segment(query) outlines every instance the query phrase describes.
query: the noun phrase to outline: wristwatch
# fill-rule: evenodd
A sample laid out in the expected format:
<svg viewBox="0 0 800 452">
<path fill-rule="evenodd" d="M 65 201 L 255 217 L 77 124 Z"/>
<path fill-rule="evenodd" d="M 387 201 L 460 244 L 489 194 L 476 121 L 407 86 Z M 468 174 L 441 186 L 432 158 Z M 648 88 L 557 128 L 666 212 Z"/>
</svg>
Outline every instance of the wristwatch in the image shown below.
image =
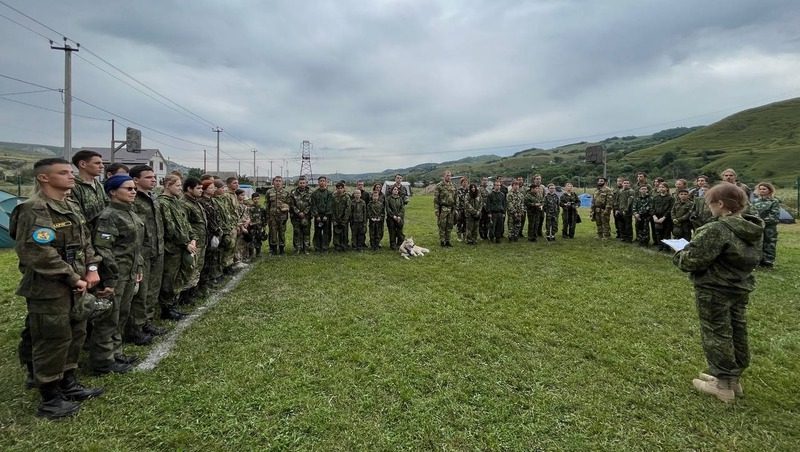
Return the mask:
<svg viewBox="0 0 800 452">
<path fill-rule="evenodd" d="M 97 272 L 98 270 L 98 266 L 95 264 L 91 264 L 86 268 L 91 272 Z"/>
</svg>

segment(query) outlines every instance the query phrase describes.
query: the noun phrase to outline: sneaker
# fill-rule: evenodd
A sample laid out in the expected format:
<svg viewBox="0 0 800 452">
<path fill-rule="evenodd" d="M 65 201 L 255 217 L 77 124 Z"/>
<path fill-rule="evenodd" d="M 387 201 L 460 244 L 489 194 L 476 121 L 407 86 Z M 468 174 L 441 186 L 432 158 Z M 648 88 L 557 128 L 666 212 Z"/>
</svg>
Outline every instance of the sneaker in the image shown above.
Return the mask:
<svg viewBox="0 0 800 452">
<path fill-rule="evenodd" d="M 692 382 L 694 387 L 699 391 L 708 394 L 713 395 L 723 402 L 726 403 L 730 403 L 735 402 L 735 394 L 728 381 L 724 380 L 707 381 L 700 379 L 693 379 Z"/>
</svg>

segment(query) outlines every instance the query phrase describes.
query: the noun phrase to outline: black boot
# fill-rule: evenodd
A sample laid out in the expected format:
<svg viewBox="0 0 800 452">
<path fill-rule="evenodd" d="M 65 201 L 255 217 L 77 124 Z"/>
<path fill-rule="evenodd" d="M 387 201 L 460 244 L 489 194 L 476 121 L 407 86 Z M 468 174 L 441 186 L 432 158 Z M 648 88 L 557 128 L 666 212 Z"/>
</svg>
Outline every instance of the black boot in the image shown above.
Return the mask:
<svg viewBox="0 0 800 452">
<path fill-rule="evenodd" d="M 271 245 L 269 246 L 270 250 L 270 255 L 273 256 L 277 255 L 277 246 L 275 245 Z"/>
<path fill-rule="evenodd" d="M 36 416 L 43 417 L 50 419 L 55 419 L 72 416 L 78 412 L 81 405 L 77 402 L 69 401 L 64 399 L 59 388 L 59 382 L 50 382 L 40 386 L 41 402 L 36 412 Z"/>
<path fill-rule="evenodd" d="M 169 320 L 178 321 L 186 317 L 186 314 L 179 311 L 173 307 L 162 307 L 161 314 L 161 319 Z"/>
<path fill-rule="evenodd" d="M 31 362 L 26 362 L 25 365 L 27 370 L 25 384 L 25 389 L 32 389 L 37 386 L 36 381 L 34 376 L 33 363 Z"/>
<path fill-rule="evenodd" d="M 104 391 L 104 388 L 87 388 L 80 384 L 75 376 L 74 370 L 64 371 L 64 376 L 59 385 L 62 394 L 66 400 L 78 402 L 103 395 Z"/>
<path fill-rule="evenodd" d="M 284 245 L 280 245 L 279 248 L 279 255 L 285 255 L 285 247 Z"/>
</svg>

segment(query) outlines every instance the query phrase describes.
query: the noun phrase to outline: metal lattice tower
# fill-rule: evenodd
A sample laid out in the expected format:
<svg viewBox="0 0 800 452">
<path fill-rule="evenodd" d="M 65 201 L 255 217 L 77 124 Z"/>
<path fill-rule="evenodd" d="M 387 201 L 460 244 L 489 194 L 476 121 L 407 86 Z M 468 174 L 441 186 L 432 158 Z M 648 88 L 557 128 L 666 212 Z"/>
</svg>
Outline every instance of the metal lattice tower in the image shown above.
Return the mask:
<svg viewBox="0 0 800 452">
<path fill-rule="evenodd" d="M 302 145 L 301 166 L 299 176 L 305 176 L 310 183 L 313 179 L 313 175 L 311 165 L 311 150 L 312 146 L 309 140 L 303 140 Z"/>
</svg>

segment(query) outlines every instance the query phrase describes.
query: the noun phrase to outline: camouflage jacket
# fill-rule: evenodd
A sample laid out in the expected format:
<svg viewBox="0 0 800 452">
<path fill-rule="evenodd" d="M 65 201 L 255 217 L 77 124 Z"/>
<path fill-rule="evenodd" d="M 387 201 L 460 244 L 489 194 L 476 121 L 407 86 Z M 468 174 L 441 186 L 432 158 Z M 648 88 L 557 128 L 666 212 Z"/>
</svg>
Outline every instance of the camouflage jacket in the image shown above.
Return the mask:
<svg viewBox="0 0 800 452">
<path fill-rule="evenodd" d="M 358 198 L 358 201 L 354 197 L 351 201 L 351 206 L 350 219 L 351 223 L 362 223 L 366 222 L 367 214 L 366 204 L 363 199 Z"/>
<path fill-rule="evenodd" d="M 465 206 L 465 213 L 468 218 L 479 219 L 481 215 L 481 212 L 484 206 L 484 200 L 482 196 L 479 195 L 475 197 L 468 196 Z"/>
<path fill-rule="evenodd" d="M 396 196 L 390 196 L 386 198 L 386 213 L 389 218 L 396 216 L 399 216 L 401 219 L 404 218 L 405 210 L 404 204 L 402 201 L 402 197 Z"/>
<path fill-rule="evenodd" d="M 158 198 L 160 205 L 164 230 L 165 253 L 174 255 L 179 253 L 193 240 L 198 239 L 190 225 L 185 211 L 179 203 L 178 198 L 165 194 L 161 194 Z"/>
<path fill-rule="evenodd" d="M 758 197 L 753 203 L 751 208 L 755 214 L 763 220 L 766 226 L 773 226 L 779 224 L 780 214 L 780 201 L 774 198 L 762 198 Z"/>
<path fill-rule="evenodd" d="M 266 194 L 266 199 L 267 219 L 274 219 L 283 218 L 284 220 L 288 217 L 292 200 L 289 191 L 284 188 L 277 190 L 273 187 L 268 190 Z"/>
<path fill-rule="evenodd" d="M 382 222 L 385 216 L 385 203 L 382 198 L 377 201 L 370 201 L 367 205 L 367 215 L 370 220 L 374 222 Z"/>
<path fill-rule="evenodd" d="M 223 196 L 213 196 L 210 200 L 216 211 L 216 217 L 221 234 L 230 234 L 236 227 L 236 219 L 235 212 L 232 211 L 229 201 Z"/>
<path fill-rule="evenodd" d="M 512 190 L 507 194 L 506 199 L 506 207 L 508 215 L 521 215 L 525 213 L 524 193 L 519 191 L 515 192 Z"/>
<path fill-rule="evenodd" d="M 456 193 L 456 209 L 462 211 L 465 209 L 465 205 L 469 194 L 468 189 L 459 187 Z"/>
<path fill-rule="evenodd" d="M 671 213 L 674 201 L 672 197 L 668 194 L 663 195 L 657 194 L 651 197 L 652 214 L 660 218 L 671 215 Z"/>
<path fill-rule="evenodd" d="M 350 197 L 346 192 L 339 195 L 335 194 L 333 195 L 332 210 L 333 208 L 332 219 L 334 225 L 343 225 L 349 223 L 350 210 L 351 204 Z"/>
<path fill-rule="evenodd" d="M 84 217 L 90 224 L 94 224 L 94 222 L 97 217 L 109 203 L 109 198 L 105 191 L 103 186 L 97 179 L 93 179 L 91 183 L 84 182 L 80 177 L 76 177 L 74 186 L 71 191 L 71 197 L 80 207 Z"/>
<path fill-rule="evenodd" d="M 301 214 L 306 218 L 311 217 L 311 190 L 307 187 L 303 190 L 297 188 L 291 192 L 291 201 L 290 205 L 292 218 L 299 219 Z"/>
<path fill-rule="evenodd" d="M 408 192 L 408 189 L 401 183 L 399 186 L 399 194 L 402 199 L 403 199 L 403 203 L 406 204 L 409 202 L 409 198 L 410 196 Z M 391 195 L 392 188 L 398 184 L 394 184 L 394 185 L 387 187 L 386 195 L 387 197 Z"/>
<path fill-rule="evenodd" d="M 618 192 L 616 202 L 613 207 L 615 209 L 620 211 L 624 215 L 632 215 L 632 208 L 634 200 L 636 197 L 636 193 L 633 189 L 629 188 L 627 189 L 622 189 Z"/>
<path fill-rule="evenodd" d="M 189 224 L 193 232 L 192 236 L 196 241 L 197 247 L 204 248 L 207 241 L 207 219 L 204 208 L 200 203 L 200 200 L 189 196 L 185 196 L 178 201 L 185 213 Z"/>
<path fill-rule="evenodd" d="M 577 209 L 580 205 L 580 200 L 576 192 L 568 193 L 564 191 L 560 199 L 559 204 L 562 208 L 566 210 L 571 209 Z"/>
<path fill-rule="evenodd" d="M 712 217 L 712 213 L 706 204 L 702 196 L 696 196 L 693 200 L 693 207 L 692 212 L 690 218 L 695 229 L 711 221 Z"/>
<path fill-rule="evenodd" d="M 214 203 L 213 198 L 203 196 L 198 202 L 204 211 L 206 219 L 206 227 L 209 241 L 212 236 L 220 237 L 222 234 L 222 220 L 216 204 Z"/>
<path fill-rule="evenodd" d="M 86 266 L 91 263 L 99 263 L 102 259 L 95 251 L 91 241 L 91 231 L 77 203 L 69 199 L 59 201 L 45 198 L 39 195 L 35 195 L 23 203 L 15 207 L 10 218 L 9 231 L 11 238 L 16 241 L 15 248 L 19 261 L 19 269 L 23 276 L 15 294 L 23 297 L 37 299 L 63 299 L 71 296 L 72 290 L 86 273 Z"/>
<path fill-rule="evenodd" d="M 535 210 L 542 211 L 544 203 L 544 196 L 528 191 L 525 195 L 525 204 L 526 208 L 529 213 L 534 213 Z"/>
<path fill-rule="evenodd" d="M 235 194 L 227 192 L 218 197 L 220 204 L 224 210 L 227 230 L 231 231 L 237 228 L 239 215 L 239 204 L 238 199 Z"/>
<path fill-rule="evenodd" d="M 133 211 L 144 223 L 143 252 L 143 258 L 148 259 L 159 256 L 164 253 L 164 228 L 162 218 L 160 211 L 160 205 L 156 197 L 145 192 L 138 191 L 133 206 Z"/>
<path fill-rule="evenodd" d="M 142 247 L 144 238 L 144 222 L 134 213 L 132 205 L 119 202 L 111 202 L 97 218 L 94 228 L 93 241 L 96 253 L 102 257 L 102 262 L 99 268 L 99 273 L 102 283 L 105 287 L 115 287 L 119 281 L 135 281 L 137 276 L 142 273 L 143 265 Z"/>
<path fill-rule="evenodd" d="M 755 286 L 755 279 L 752 272 L 761 260 L 764 223 L 761 219 L 752 215 L 732 215 L 721 217 L 697 229 L 691 241 L 685 248 L 674 255 L 673 261 L 682 271 L 690 273 L 690 277 L 696 287 L 727 292 L 751 292 Z"/>
<path fill-rule="evenodd" d="M 676 201 L 672 207 L 671 216 L 674 224 L 682 224 L 688 221 L 692 211 L 693 206 L 692 201 L 687 199 L 688 200 L 684 202 Z"/>
<path fill-rule="evenodd" d="M 331 191 L 327 189 L 321 189 L 319 188 L 313 192 L 310 197 L 311 204 L 310 213 L 312 217 L 320 217 L 318 218 L 326 217 L 331 218 L 333 214 L 333 195 Z"/>
<path fill-rule="evenodd" d="M 592 210 L 596 211 L 597 209 L 610 211 L 613 207 L 612 202 L 612 197 L 613 193 L 611 189 L 606 186 L 601 187 L 603 188 L 598 188 L 595 192 L 592 201 Z"/>
<path fill-rule="evenodd" d="M 547 216 L 557 216 L 559 212 L 559 198 L 557 194 L 553 193 L 547 193 L 544 198 L 543 210 Z"/>
<path fill-rule="evenodd" d="M 505 213 L 506 207 L 506 195 L 499 191 L 493 191 L 488 195 L 485 205 L 487 211 L 491 214 L 501 213 Z"/>
<path fill-rule="evenodd" d="M 632 207 L 632 213 L 639 215 L 641 219 L 648 219 L 652 214 L 652 199 L 649 194 L 645 195 L 639 195 L 634 199 Z"/>
<path fill-rule="evenodd" d="M 450 210 L 456 207 L 456 187 L 452 182 L 448 183 L 442 182 L 437 183 L 434 193 L 434 207 L 436 211 L 446 210 Z"/>
<path fill-rule="evenodd" d="M 484 203 L 485 203 L 488 196 L 491 191 L 488 187 L 480 186 L 479 185 L 478 190 L 481 198 L 483 199 Z"/>
<path fill-rule="evenodd" d="M 267 212 L 265 207 L 260 205 L 259 203 L 251 199 L 246 202 L 247 207 L 250 220 L 250 225 L 253 227 L 258 228 L 267 223 Z M 290 207 L 292 202 L 290 197 Z"/>
</svg>

